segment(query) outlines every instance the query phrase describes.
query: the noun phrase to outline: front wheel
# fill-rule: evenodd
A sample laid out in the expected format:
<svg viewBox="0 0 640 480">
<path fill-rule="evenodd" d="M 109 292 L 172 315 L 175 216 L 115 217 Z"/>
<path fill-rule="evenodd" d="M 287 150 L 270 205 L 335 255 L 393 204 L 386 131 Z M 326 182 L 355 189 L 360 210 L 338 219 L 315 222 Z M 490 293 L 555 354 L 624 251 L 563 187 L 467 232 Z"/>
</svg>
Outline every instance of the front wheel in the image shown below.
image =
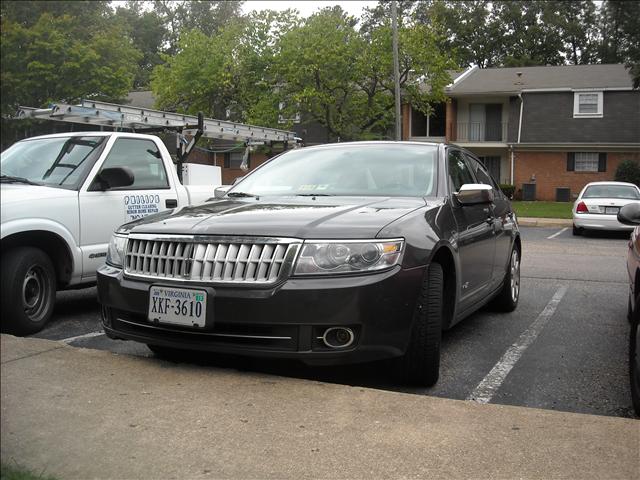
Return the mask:
<svg viewBox="0 0 640 480">
<path fill-rule="evenodd" d="M 26 335 L 38 332 L 46 325 L 52 315 L 55 303 L 56 281 L 55 270 L 52 263 L 47 254 L 38 248 L 30 247 L 19 247 L 4 252 L 2 256 L 1 287 L 2 309 L 2 330 L 17 335 Z"/>
<path fill-rule="evenodd" d="M 444 276 L 442 266 L 437 263 L 431 263 L 428 268 L 426 276 L 415 308 L 411 335 L 406 354 L 398 361 L 397 370 L 397 378 L 404 383 L 421 386 L 433 386 L 439 378 L 440 349 L 443 320 L 443 304 Z"/>
<path fill-rule="evenodd" d="M 497 310 L 505 312 L 510 312 L 515 310 L 518 304 L 520 288 L 520 270 L 521 264 L 520 255 L 520 251 L 517 245 L 514 245 L 510 258 L 509 266 L 505 275 L 502 289 L 492 302 L 492 306 Z"/>
</svg>

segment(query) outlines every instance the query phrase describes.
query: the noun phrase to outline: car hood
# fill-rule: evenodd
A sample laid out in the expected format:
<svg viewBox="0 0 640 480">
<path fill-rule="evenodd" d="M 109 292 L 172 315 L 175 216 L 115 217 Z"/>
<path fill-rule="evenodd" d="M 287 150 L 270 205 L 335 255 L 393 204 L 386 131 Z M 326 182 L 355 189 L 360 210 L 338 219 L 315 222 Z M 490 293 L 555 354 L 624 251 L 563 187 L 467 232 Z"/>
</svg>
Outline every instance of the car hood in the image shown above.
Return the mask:
<svg viewBox="0 0 640 480">
<path fill-rule="evenodd" d="M 35 200 L 42 201 L 59 198 L 71 198 L 79 196 L 77 191 L 43 186 L 13 183 L 1 183 L 0 200 L 2 205 L 6 205 L 16 203 L 32 202 Z"/>
<path fill-rule="evenodd" d="M 265 236 L 303 238 L 373 238 L 386 225 L 414 210 L 426 206 L 424 198 L 352 197 L 283 197 L 272 199 L 263 198 L 223 199 L 147 217 L 125 225 L 120 230 L 135 233 L 217 235 Z"/>
</svg>

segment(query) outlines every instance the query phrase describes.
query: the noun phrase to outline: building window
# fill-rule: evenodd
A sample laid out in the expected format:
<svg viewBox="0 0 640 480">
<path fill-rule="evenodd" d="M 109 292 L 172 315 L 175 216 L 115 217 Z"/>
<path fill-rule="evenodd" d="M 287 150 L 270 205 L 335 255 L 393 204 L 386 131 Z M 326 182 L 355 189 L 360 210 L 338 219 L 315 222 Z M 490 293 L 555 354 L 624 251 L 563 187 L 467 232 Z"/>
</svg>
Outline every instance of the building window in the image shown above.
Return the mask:
<svg viewBox="0 0 640 480">
<path fill-rule="evenodd" d="M 601 118 L 603 115 L 603 92 L 574 92 L 574 118 Z"/>
<path fill-rule="evenodd" d="M 224 162 L 224 167 L 226 168 L 239 169 L 242 163 L 244 151 L 234 151 L 225 153 Z"/>
<path fill-rule="evenodd" d="M 606 153 L 588 152 L 569 152 L 567 159 L 567 171 L 586 172 L 606 172 Z"/>
</svg>

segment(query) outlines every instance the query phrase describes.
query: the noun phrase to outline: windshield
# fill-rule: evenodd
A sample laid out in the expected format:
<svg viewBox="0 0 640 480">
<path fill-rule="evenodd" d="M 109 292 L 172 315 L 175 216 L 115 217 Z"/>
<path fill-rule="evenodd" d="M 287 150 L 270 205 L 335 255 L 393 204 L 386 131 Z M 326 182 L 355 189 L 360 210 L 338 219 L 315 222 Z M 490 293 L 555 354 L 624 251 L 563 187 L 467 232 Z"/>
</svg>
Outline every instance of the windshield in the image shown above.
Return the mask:
<svg viewBox="0 0 640 480">
<path fill-rule="evenodd" d="M 635 186 L 617 185 L 594 185 L 587 187 L 582 198 L 608 198 L 631 199 L 635 200 L 640 199 L 640 194 Z"/>
<path fill-rule="evenodd" d="M 22 141 L 15 144 L 1 154 L 0 167 L 3 182 L 12 182 L 27 183 L 75 189 L 82 180 L 97 158 L 106 137 L 98 136 L 83 136 L 81 137 L 69 137 L 47 138 Z"/>
<path fill-rule="evenodd" d="M 294 150 L 281 155 L 248 176 L 230 190 L 228 196 L 262 195 L 329 195 L 352 196 L 427 196 L 435 194 L 437 147 L 430 145 L 388 144 L 346 144 L 335 146 Z"/>
</svg>

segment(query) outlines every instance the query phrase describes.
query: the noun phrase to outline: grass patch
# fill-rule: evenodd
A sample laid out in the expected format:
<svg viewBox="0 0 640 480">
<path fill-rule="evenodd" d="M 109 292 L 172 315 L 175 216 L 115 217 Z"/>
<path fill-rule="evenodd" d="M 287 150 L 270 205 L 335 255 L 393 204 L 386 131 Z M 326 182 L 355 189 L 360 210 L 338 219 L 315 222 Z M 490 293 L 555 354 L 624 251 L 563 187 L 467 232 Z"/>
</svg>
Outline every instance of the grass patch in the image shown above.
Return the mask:
<svg viewBox="0 0 640 480">
<path fill-rule="evenodd" d="M 38 474 L 25 468 L 20 467 L 16 465 L 9 465 L 4 462 L 0 464 L 0 480 L 56 480 L 55 477 L 50 476 L 43 473 Z"/>
<path fill-rule="evenodd" d="M 551 218 L 572 219 L 572 209 L 573 203 L 569 202 L 556 202 L 534 201 L 513 201 L 512 204 L 515 211 L 518 217 Z"/>
</svg>

